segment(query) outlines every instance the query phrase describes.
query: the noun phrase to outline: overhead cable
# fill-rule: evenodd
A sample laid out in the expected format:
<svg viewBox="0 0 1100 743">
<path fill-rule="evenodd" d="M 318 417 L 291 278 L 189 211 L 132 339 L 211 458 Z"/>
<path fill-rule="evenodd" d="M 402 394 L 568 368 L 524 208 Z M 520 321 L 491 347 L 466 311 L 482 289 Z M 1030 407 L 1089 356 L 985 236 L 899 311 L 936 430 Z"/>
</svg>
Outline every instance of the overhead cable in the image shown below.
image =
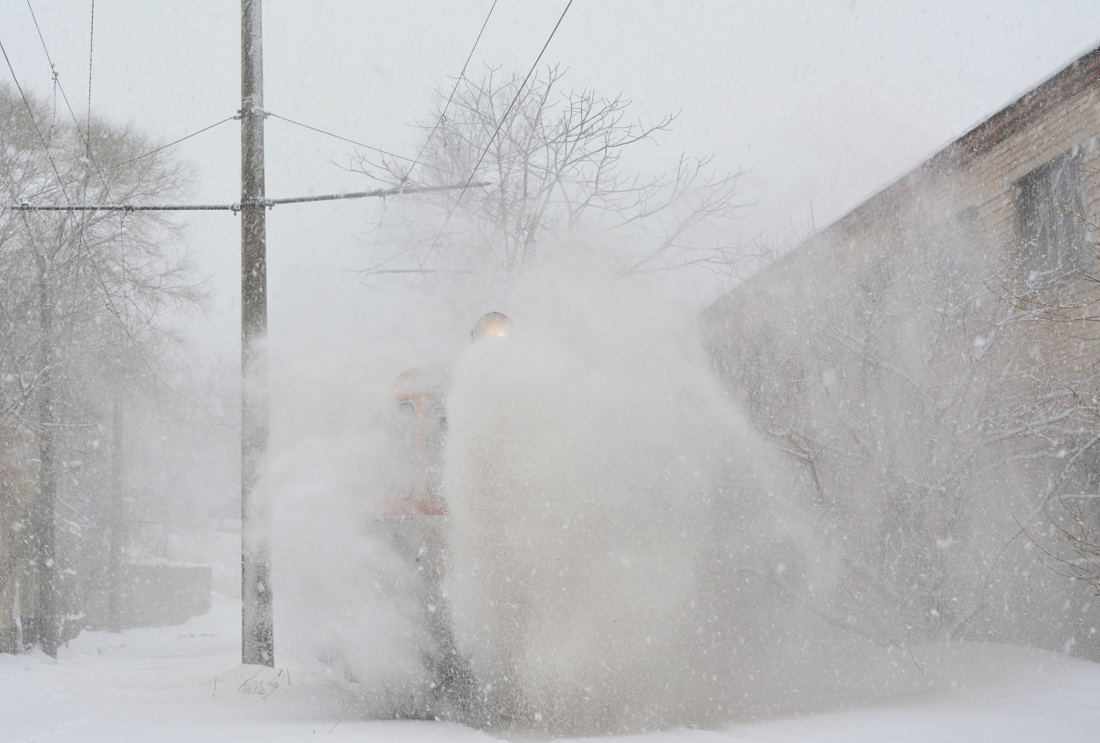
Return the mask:
<svg viewBox="0 0 1100 743">
<path fill-rule="evenodd" d="M 268 117 L 278 119 L 297 126 L 361 147 L 395 159 L 402 160 L 412 163 L 417 162 L 412 158 L 407 157 L 390 152 L 377 147 L 353 140 L 333 133 L 265 110 L 264 115 Z"/>
<path fill-rule="evenodd" d="M 574 0 L 569 0 L 562 13 L 512 100 L 502 116 L 489 140 L 483 149 L 467 181 L 467 186 L 470 186 L 488 151 L 492 145 L 535 70 L 566 15 Z M 462 198 L 467 189 L 463 188 L 459 192 L 458 196 L 448 212 L 440 231 L 432 243 L 420 264 L 421 269 L 439 242 Z"/>
<path fill-rule="evenodd" d="M 131 204 L 59 205 L 48 204 L 42 205 L 26 203 L 4 207 L 13 211 L 63 211 L 80 212 L 113 211 L 133 212 L 140 211 L 228 211 L 239 212 L 242 207 L 262 206 L 269 208 L 279 205 L 353 199 L 373 197 L 385 197 L 410 193 L 427 193 L 488 186 L 488 182 L 436 186 L 401 186 L 385 189 L 376 189 L 371 191 L 268 199 L 248 199 L 230 204 L 144 205 Z"/>
<path fill-rule="evenodd" d="M 465 73 L 478 45 L 490 18 L 497 4 L 497 0 L 494 0 L 466 59 L 440 115 L 420 149 L 412 165 L 409 169 L 409 176 L 420 162 L 421 158 L 429 145 L 436 132 L 446 119 L 446 115 L 456 93 L 459 85 L 465 77 Z"/>
<path fill-rule="evenodd" d="M 574 0 L 569 0 L 561 15 L 516 93 L 497 125 L 489 141 L 484 148 L 469 177 L 471 182 L 486 155 L 507 119 L 511 111 L 519 99 L 530 78 L 533 74 L 550 43 L 565 17 Z"/>
<path fill-rule="evenodd" d="M 27 0 L 27 5 L 42 45 L 51 68 L 52 75 L 55 81 L 57 78 L 57 72 L 51 56 L 49 52 L 36 16 L 31 5 L 30 0 Z"/>
<path fill-rule="evenodd" d="M 3 44 L 0 41 L 0 51 L 3 55 L 17 89 L 21 96 L 29 115 L 32 124 L 44 148 L 46 156 L 57 179 L 63 195 L 66 201 L 69 201 L 60 173 L 52 156 L 49 151 L 48 145 L 35 119 L 33 110 L 21 85 L 19 82 Z"/>
<path fill-rule="evenodd" d="M 151 156 L 161 151 L 181 143 L 184 141 L 210 130 L 222 124 L 235 120 L 239 117 L 235 115 L 228 117 L 173 141 L 157 147 L 144 153 L 108 166 L 101 171 L 106 173 Z M 53 187 L 35 194 L 35 198 L 41 197 L 53 190 Z M 62 185 L 68 185 L 76 182 L 75 180 Z M 62 88 L 63 97 L 64 92 Z"/>
<path fill-rule="evenodd" d="M 134 162 L 151 156 L 163 150 L 176 145 L 225 123 L 236 120 L 239 118 L 236 114 L 225 118 L 203 128 L 170 142 L 160 146 L 134 157 L 114 164 L 108 167 L 107 170 L 112 170 Z"/>
<path fill-rule="evenodd" d="M 57 70 L 32 7 L 30 0 L 26 1 L 44 52 L 51 69 L 53 82 L 60 93 L 73 121 L 75 129 L 82 139 L 90 161 L 94 167 L 109 197 L 109 187 L 103 172 L 95 158 L 91 148 L 90 129 L 91 125 L 90 108 L 89 102 L 89 113 L 88 132 L 86 136 L 80 125 L 62 84 Z M 76 180 L 68 182 L 72 185 Z"/>
<path fill-rule="evenodd" d="M 450 93 L 441 113 L 418 152 L 401 183 L 406 183 L 412 175 L 419 164 L 433 137 L 445 120 L 447 112 L 457 91 L 458 86 L 465 77 L 465 73 L 497 4 L 497 0 L 494 0 L 484 20 L 467 57 Z M 374 247 L 377 248 L 386 216 L 387 205 L 384 201 L 381 215 L 375 233 Z M 442 169 L 429 166 L 429 168 L 442 171 Z M 374 271 L 369 275 L 374 275 L 380 272 Z M 388 271 L 385 273 L 399 273 L 396 271 Z"/>
<path fill-rule="evenodd" d="M 92 108 L 91 104 L 92 100 L 92 84 L 93 78 L 92 74 L 93 68 L 94 44 L 94 28 L 95 0 L 91 0 L 90 26 L 89 35 L 89 57 L 88 80 L 88 118 L 87 122 L 88 132 L 88 141 L 90 144 L 91 134 L 91 126 L 92 118 L 91 114 Z"/>
</svg>

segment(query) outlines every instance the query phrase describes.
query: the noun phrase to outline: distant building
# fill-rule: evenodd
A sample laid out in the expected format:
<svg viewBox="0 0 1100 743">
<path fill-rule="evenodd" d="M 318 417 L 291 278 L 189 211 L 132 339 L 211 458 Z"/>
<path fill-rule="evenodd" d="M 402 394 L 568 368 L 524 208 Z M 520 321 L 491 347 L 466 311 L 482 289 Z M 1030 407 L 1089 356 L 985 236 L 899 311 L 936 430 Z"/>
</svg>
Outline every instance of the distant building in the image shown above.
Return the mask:
<svg viewBox="0 0 1100 743">
<path fill-rule="evenodd" d="M 1081 578 L 1099 575 L 1065 538 L 1100 533 L 1095 504 L 1100 503 L 1100 287 L 1094 217 L 1100 213 L 1100 47 L 998 112 L 711 306 L 702 315 L 708 347 L 719 375 L 756 424 L 800 465 L 817 507 L 832 517 L 849 550 L 849 604 L 833 609 L 859 631 L 892 641 L 953 637 L 1020 641 L 1100 658 L 1100 608 L 1092 609 L 1092 591 L 1046 568 Z"/>
</svg>

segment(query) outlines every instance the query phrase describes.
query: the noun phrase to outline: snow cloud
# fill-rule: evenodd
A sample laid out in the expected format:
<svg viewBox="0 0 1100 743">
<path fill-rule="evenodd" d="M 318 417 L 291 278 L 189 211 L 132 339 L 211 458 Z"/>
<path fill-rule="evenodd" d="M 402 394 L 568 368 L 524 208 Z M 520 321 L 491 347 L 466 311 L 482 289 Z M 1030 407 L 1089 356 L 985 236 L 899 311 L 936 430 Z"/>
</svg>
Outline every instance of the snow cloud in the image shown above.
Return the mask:
<svg viewBox="0 0 1100 743">
<path fill-rule="evenodd" d="M 273 387 L 279 388 L 266 485 L 273 509 L 277 655 L 282 663 L 324 668 L 340 698 L 361 716 L 453 719 L 490 730 L 584 735 L 703 725 L 806 710 L 887 693 L 920 669 L 836 624 L 841 554 L 793 466 L 759 437 L 714 377 L 692 317 L 656 299 L 651 288 L 570 263 L 533 270 L 499 307 L 515 321 L 511 335 L 456 347 L 450 367 L 441 485 L 450 513 L 443 519 L 382 520 L 386 509 L 413 489 L 408 437 L 397 424 L 393 380 L 402 369 L 425 358 L 398 345 L 370 356 L 346 348 L 273 365 Z M 452 335 L 463 337 L 473 317 L 455 319 Z"/>
<path fill-rule="evenodd" d="M 800 700 L 773 696 L 776 688 L 806 687 L 799 680 L 814 662 L 813 619 L 803 607 L 830 592 L 836 553 L 822 537 L 800 489 L 712 378 L 689 317 L 672 311 L 641 288 L 591 272 L 557 268 L 540 272 L 516 290 L 512 310 L 517 329 L 511 337 L 477 342 L 459 360 L 449 401 L 450 430 L 444 480 L 451 510 L 448 594 L 454 612 L 455 642 L 476 676 L 479 722 L 577 734 L 617 732 L 682 724 L 708 724 Z"/>
</svg>

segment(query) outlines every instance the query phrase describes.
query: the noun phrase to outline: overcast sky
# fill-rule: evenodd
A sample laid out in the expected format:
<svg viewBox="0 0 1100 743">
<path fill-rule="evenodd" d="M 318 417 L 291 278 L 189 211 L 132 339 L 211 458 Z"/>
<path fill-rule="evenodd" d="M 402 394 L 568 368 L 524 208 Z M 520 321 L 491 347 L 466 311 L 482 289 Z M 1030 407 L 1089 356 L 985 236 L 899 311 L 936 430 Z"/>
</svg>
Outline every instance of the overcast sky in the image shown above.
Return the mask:
<svg viewBox="0 0 1100 743">
<path fill-rule="evenodd" d="M 569 68 L 566 84 L 632 99 L 642 120 L 680 111 L 675 131 L 644 165 L 656 167 L 680 151 L 715 155 L 719 168 L 752 170 L 742 180 L 745 239 L 761 233 L 781 238 L 827 224 L 1100 41 L 1100 2 L 619 2 L 575 0 L 542 60 Z M 277 114 L 398 153 L 415 154 L 418 133 L 408 124 L 425 118 L 434 89 L 448 86 L 461 67 L 493 2 L 300 2 L 270 0 L 264 4 L 265 108 Z M 187 2 L 96 0 L 90 105 L 96 114 L 133 125 L 161 141 L 171 141 L 233 115 L 239 107 L 239 2 L 215 0 Z M 314 339 L 332 327 L 359 340 L 399 323 L 400 303 L 363 288 L 346 269 L 364 264 L 362 238 L 379 213 L 377 203 L 345 202 L 279 207 L 268 214 L 272 338 Z M 267 194 L 272 197 L 366 189 L 377 184 L 336 167 L 354 152 L 348 144 L 271 118 L 266 124 Z M 228 213 L 187 215 L 188 236 L 217 293 L 211 314 L 195 321 L 195 335 L 205 347 L 232 356 L 238 335 L 239 221 Z M 493 64 L 527 72 L 567 2 L 498 1 L 467 74 Z M 82 116 L 88 108 L 90 1 L 31 0 L 64 91 Z M 196 170 L 193 201 L 229 203 L 239 199 L 239 123 L 230 121 L 175 148 Z M 50 69 L 25 1 L 6 0 L 0 4 L 0 36 L 21 84 L 41 96 L 52 94 Z"/>
</svg>

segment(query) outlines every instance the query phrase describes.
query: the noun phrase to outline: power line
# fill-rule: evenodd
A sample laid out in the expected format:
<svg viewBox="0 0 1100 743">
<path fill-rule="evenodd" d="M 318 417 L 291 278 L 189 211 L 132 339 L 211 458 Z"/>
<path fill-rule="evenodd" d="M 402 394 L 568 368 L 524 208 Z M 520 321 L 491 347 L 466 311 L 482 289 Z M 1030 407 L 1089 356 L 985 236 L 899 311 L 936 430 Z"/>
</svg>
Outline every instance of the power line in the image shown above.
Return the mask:
<svg viewBox="0 0 1100 743">
<path fill-rule="evenodd" d="M 19 82 L 3 44 L 0 41 L 0 51 L 3 55 L 16 86 L 26 107 L 32 124 L 44 148 L 46 156 L 57 179 L 66 202 L 70 201 L 64 188 L 64 184 L 53 158 L 49 151 L 49 148 L 34 116 L 33 110 L 21 85 Z"/>
<path fill-rule="evenodd" d="M 222 124 L 239 119 L 239 115 L 234 115 L 225 118 L 205 127 L 166 144 L 160 146 L 134 157 L 109 166 L 107 170 L 112 170 L 151 156 L 163 150 L 181 143 L 189 139 L 212 129 Z"/>
<path fill-rule="evenodd" d="M 401 160 L 415 164 L 417 160 L 384 150 L 375 146 L 370 145 L 300 122 L 288 118 L 265 110 L 264 115 L 268 117 L 278 119 L 286 122 L 306 129 L 324 135 L 364 148 L 395 159 Z"/>
<path fill-rule="evenodd" d="M 376 189 L 371 191 L 342 194 L 336 194 L 275 199 L 265 199 L 265 206 L 270 206 L 297 203 L 305 203 L 325 201 L 353 199 L 368 197 L 385 197 L 407 193 L 426 193 L 446 191 L 469 187 L 466 185 L 446 185 L 442 186 L 419 186 L 409 187 L 399 186 L 387 189 Z M 484 187 L 490 185 L 489 182 L 480 182 L 472 185 L 476 187 Z"/>
<path fill-rule="evenodd" d="M 14 210 L 35 211 L 186 211 L 239 210 L 241 204 L 213 204 L 152 206 L 146 205 L 119 205 L 113 204 L 69 206 L 47 205 L 33 205 L 25 202 L 17 206 L 6 207 Z M 405 193 L 420 193 L 453 190 L 458 188 L 481 187 L 491 185 L 487 182 L 458 185 L 412 187 L 401 186 L 364 192 L 264 200 L 264 205 L 269 207 L 283 204 L 371 197 L 383 197 Z M 220 125 L 239 118 L 240 114 L 228 117 L 182 137 L 136 156 L 104 168 L 102 172 L 108 172 L 153 155 L 159 152 L 212 129 Z M 411 161 L 413 160 L 372 147 L 268 112 L 267 115 L 361 146 L 376 150 L 390 156 Z M 77 182 L 74 180 L 37 193 L 33 198 L 38 198 L 59 187 L 64 191 L 64 186 Z M 64 90 L 59 86 L 64 97 Z M 70 113 L 75 117 L 70 106 Z"/>
<path fill-rule="evenodd" d="M 94 24 L 95 2 L 91 0 L 89 36 L 88 98 L 87 103 L 86 134 L 84 138 L 85 152 L 89 163 L 99 171 L 94 162 L 91 143 L 92 129 L 92 95 L 94 44 Z M 83 214 L 79 222 L 79 243 L 86 251 L 87 247 L 85 232 L 87 224 L 87 216 Z M 104 301 L 121 323 L 121 318 L 111 303 L 110 297 L 100 277 L 100 283 L 104 290 Z M 81 201 L 87 200 L 88 182 L 88 172 L 86 167 L 81 186 Z M 105 179 L 100 174 L 104 184 L 105 194 L 108 199 L 112 198 Z M 88 259 L 95 269 L 94 259 L 89 255 Z M 79 123 L 76 128 L 79 133 Z M 127 336 L 130 330 L 126 328 Z"/>
<path fill-rule="evenodd" d="M 94 0 L 92 0 L 90 35 L 88 103 L 87 132 L 83 131 L 61 83 L 58 72 L 50 54 L 40 26 L 30 0 L 27 0 L 27 6 L 32 18 L 44 52 L 51 69 L 55 90 L 60 90 L 63 99 L 73 121 L 74 129 L 83 140 L 87 157 L 102 182 L 106 196 L 112 199 L 108 182 L 93 153 L 91 143 L 92 118 L 91 111 L 92 77 L 92 62 L 94 46 Z M 104 293 L 104 304 L 116 318 L 129 339 L 138 356 L 152 375 L 155 386 L 157 382 L 157 376 L 127 324 L 123 320 L 100 273 L 95 260 L 89 255 L 89 261 L 94 274 Z M 84 232 L 85 220 L 81 219 L 79 237 L 81 244 L 86 245 Z"/>
<path fill-rule="evenodd" d="M 492 145 L 539 63 L 541 59 L 573 3 L 573 0 L 568 0 L 566 6 L 539 53 L 508 107 L 502 116 L 489 140 L 483 149 L 467 181 L 467 187 L 471 184 L 487 153 Z M 421 269 L 439 242 L 462 198 L 466 189 L 462 188 L 459 192 L 458 196 L 448 213 L 438 235 L 429 247 L 424 259 L 420 264 Z"/>
<path fill-rule="evenodd" d="M 412 160 L 354 142 L 353 143 L 411 163 L 408 169 L 408 173 L 401 183 L 405 183 L 421 163 L 421 159 L 435 134 L 445 120 L 446 114 L 457 91 L 457 87 L 465 77 L 465 73 L 496 6 L 498 0 L 494 0 L 482 24 L 478 34 L 473 44 L 440 115 L 417 154 L 416 158 Z M 398 274 L 411 272 L 403 270 L 375 270 L 364 275 L 393 274 Z M 386 207 L 384 202 L 382 214 L 375 236 L 375 246 L 376 248 L 386 213 Z M 445 168 L 427 165 L 425 167 L 441 172 L 445 172 Z M 474 185 L 481 187 L 491 185 L 487 183 L 471 184 L 469 180 L 464 188 Z M 335 137 L 347 141 L 352 141 L 339 137 Z M 324 132 L 320 132 L 333 136 L 337 136 Z"/>
<path fill-rule="evenodd" d="M 497 4 L 497 0 L 494 0 L 482 24 L 478 34 L 473 44 L 440 115 L 424 142 L 408 170 L 406 177 L 402 179 L 401 183 L 406 183 L 420 163 L 421 159 L 435 134 L 444 121 L 459 85 L 465 77 L 465 73 Z M 377 250 L 387 212 L 387 202 L 384 201 L 378 225 L 375 232 L 374 251 Z M 387 271 L 384 273 L 398 273 L 398 271 Z M 372 275 L 380 272 L 374 271 Z M 437 170 L 443 169 L 433 168 Z"/>
<path fill-rule="evenodd" d="M 460 72 L 449 96 L 437 121 L 428 135 L 409 171 L 410 176 L 420 162 L 421 158 L 429 145 L 434 135 L 445 120 L 447 112 L 457 91 L 457 87 L 465 77 L 466 71 L 491 16 L 499 0 L 494 0 Z"/>
<path fill-rule="evenodd" d="M 90 26 L 89 37 L 89 59 L 88 82 L 88 105 L 87 114 L 88 118 L 87 123 L 88 134 L 87 139 L 90 154 L 90 147 L 92 116 L 91 115 L 92 108 L 91 104 L 92 100 L 92 94 L 94 43 L 94 28 L 95 0 L 91 0 Z"/>
<path fill-rule="evenodd" d="M 35 14 L 31 5 L 30 0 L 27 0 L 27 4 L 33 21 L 47 58 L 50 65 L 53 78 L 56 81 L 58 77 L 55 66 L 49 53 L 40 27 Z"/>
<path fill-rule="evenodd" d="M 106 173 L 142 159 L 149 157 L 159 152 L 212 129 L 222 124 L 238 119 L 239 117 L 235 115 L 228 117 L 171 142 L 160 146 L 134 157 L 111 165 L 105 168 L 102 172 Z M 44 190 L 34 195 L 36 199 L 58 187 L 53 187 Z M 75 180 L 63 185 L 68 185 L 76 182 Z M 64 98 L 64 92 L 62 87 L 62 93 Z"/>
<path fill-rule="evenodd" d="M 501 118 L 490 139 L 483 150 L 469 177 L 472 180 L 499 132 L 519 98 L 549 45 L 565 17 L 574 0 L 569 0 L 566 6 L 540 52 L 520 86 L 508 107 Z M 455 205 L 457 208 L 457 199 Z"/>
<path fill-rule="evenodd" d="M 100 168 L 91 148 L 91 129 L 92 125 L 91 106 L 92 82 L 92 62 L 94 46 L 94 0 L 92 0 L 90 35 L 89 70 L 89 87 L 87 133 L 82 129 L 62 84 L 56 67 L 30 0 L 27 0 L 27 6 L 44 52 L 51 69 L 51 74 L 55 89 L 60 91 L 77 133 L 82 139 L 88 157 L 103 184 L 106 195 L 110 198 L 110 189 L 103 172 Z M 217 417 L 205 410 L 193 401 L 185 397 L 171 386 L 159 380 L 156 373 L 127 324 L 122 318 L 101 275 L 95 260 L 89 257 L 93 272 L 104 293 L 104 304 L 116 318 L 129 339 L 138 356 L 153 378 L 154 386 L 161 384 L 215 421 Z M 82 222 L 80 235 L 81 243 L 84 239 Z"/>
<path fill-rule="evenodd" d="M 86 150 L 89 160 L 94 167 L 103 185 L 108 197 L 110 198 L 109 187 L 103 171 L 96 160 L 91 148 L 91 127 L 90 102 L 89 107 L 88 133 L 86 136 L 81 127 L 61 82 L 59 74 L 49 52 L 45 39 L 30 1 L 26 0 L 28 9 L 32 18 L 44 52 L 51 69 L 52 77 L 56 90 L 59 90 L 72 119 L 75 130 L 81 138 Z M 78 181 L 74 180 L 69 182 L 70 185 Z"/>
<path fill-rule="evenodd" d="M 442 111 L 438 120 L 431 130 L 417 154 L 416 159 L 410 159 L 357 141 L 268 112 L 267 115 L 339 140 L 359 146 L 392 158 L 412 163 L 409 167 L 407 176 L 401 180 L 402 184 L 406 183 L 417 166 L 421 164 L 421 159 L 436 132 L 445 119 L 447 112 L 456 92 L 458 86 L 465 77 L 465 73 L 497 4 L 498 0 L 494 0 L 484 20 Z M 386 207 L 384 201 L 382 216 L 376 235 L 376 245 L 386 213 Z M 443 168 L 432 166 L 426 166 L 432 169 L 443 172 Z M 487 182 L 477 186 L 488 186 Z M 405 192 L 415 192 L 410 189 Z"/>
<path fill-rule="evenodd" d="M 109 188 L 105 173 L 154 154 L 162 150 L 175 145 L 226 122 L 234 120 L 236 116 L 229 117 L 204 128 L 130 159 L 114 164 L 105 169 L 100 167 L 91 150 L 91 51 L 90 51 L 89 74 L 88 130 L 86 137 L 80 127 L 78 119 L 73 109 L 62 84 L 30 0 L 26 1 L 44 52 L 51 69 L 53 80 L 63 99 L 72 119 L 76 130 L 83 140 L 89 158 L 101 180 L 109 198 Z M 94 0 L 92 6 L 92 29 L 89 36 L 94 37 Z M 48 189 L 35 195 L 39 197 L 53 189 Z M 78 181 L 74 180 L 65 185 L 72 185 Z"/>
</svg>

